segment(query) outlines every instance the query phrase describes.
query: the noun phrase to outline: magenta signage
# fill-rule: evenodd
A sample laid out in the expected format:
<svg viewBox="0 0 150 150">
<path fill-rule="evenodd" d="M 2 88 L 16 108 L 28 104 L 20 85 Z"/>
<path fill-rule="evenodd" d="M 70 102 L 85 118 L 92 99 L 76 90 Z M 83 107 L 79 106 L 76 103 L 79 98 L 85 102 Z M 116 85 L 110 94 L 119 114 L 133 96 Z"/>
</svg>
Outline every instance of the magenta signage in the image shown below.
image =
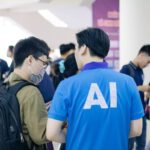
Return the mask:
<svg viewBox="0 0 150 150">
<path fill-rule="evenodd" d="M 93 26 L 96 27 L 103 29 L 109 35 L 111 42 L 110 47 L 110 51 L 106 59 L 109 64 L 109 67 L 117 69 L 119 68 L 119 0 L 95 0 L 95 1 L 93 4 Z"/>
</svg>

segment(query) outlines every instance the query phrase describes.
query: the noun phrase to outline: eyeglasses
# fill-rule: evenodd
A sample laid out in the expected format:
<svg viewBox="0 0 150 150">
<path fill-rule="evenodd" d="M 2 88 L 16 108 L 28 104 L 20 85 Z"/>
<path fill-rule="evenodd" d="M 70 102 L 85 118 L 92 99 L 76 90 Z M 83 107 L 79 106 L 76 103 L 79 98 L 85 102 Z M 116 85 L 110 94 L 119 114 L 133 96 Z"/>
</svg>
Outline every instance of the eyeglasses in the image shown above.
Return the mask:
<svg viewBox="0 0 150 150">
<path fill-rule="evenodd" d="M 48 61 L 44 61 L 39 58 L 36 59 L 40 61 L 43 63 L 43 67 L 46 68 L 47 68 L 47 66 L 51 63 Z"/>
</svg>

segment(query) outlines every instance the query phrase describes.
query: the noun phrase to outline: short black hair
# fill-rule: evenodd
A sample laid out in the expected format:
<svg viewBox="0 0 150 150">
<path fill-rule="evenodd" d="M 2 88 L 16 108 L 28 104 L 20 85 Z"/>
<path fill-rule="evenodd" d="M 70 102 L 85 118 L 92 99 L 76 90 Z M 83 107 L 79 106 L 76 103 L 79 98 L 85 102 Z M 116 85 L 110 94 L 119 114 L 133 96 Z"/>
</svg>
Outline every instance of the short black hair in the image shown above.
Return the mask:
<svg viewBox="0 0 150 150">
<path fill-rule="evenodd" d="M 89 48 L 91 56 L 97 56 L 103 58 L 105 58 L 107 55 L 109 51 L 110 45 L 110 41 L 108 35 L 102 30 L 98 28 L 88 28 L 84 30 L 83 30 L 80 32 L 76 34 L 77 41 L 79 46 L 79 48 L 84 45 L 85 45 Z"/>
<path fill-rule="evenodd" d="M 145 53 L 150 56 L 150 45 L 143 45 L 139 51 L 139 53 L 137 54 L 144 53 Z"/>
<path fill-rule="evenodd" d="M 14 46 L 12 45 L 11 44 L 8 48 L 11 53 L 13 53 L 14 49 Z"/>
<path fill-rule="evenodd" d="M 62 55 L 68 52 L 73 49 L 74 51 L 75 49 L 75 44 L 74 43 L 71 43 L 67 44 L 62 44 L 59 46 L 60 52 L 61 56 Z"/>
<path fill-rule="evenodd" d="M 31 55 L 35 58 L 37 59 L 39 57 L 43 55 L 46 55 L 48 57 L 50 49 L 46 43 L 42 40 L 35 37 L 28 37 L 30 38 L 23 39 L 18 42 L 15 46 L 14 51 L 14 59 L 15 67 L 19 67 L 22 66 L 23 63 L 26 58 L 30 55 Z"/>
</svg>

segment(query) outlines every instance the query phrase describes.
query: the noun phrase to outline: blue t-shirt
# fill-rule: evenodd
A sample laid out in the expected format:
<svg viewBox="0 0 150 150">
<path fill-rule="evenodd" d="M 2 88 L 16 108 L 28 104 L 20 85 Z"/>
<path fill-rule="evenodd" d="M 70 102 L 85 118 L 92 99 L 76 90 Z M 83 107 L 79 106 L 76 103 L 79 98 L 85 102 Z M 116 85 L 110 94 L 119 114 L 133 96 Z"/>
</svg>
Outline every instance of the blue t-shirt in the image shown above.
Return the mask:
<svg viewBox="0 0 150 150">
<path fill-rule="evenodd" d="M 107 68 L 107 64 L 105 62 L 101 63 L 91 62 L 93 63 L 86 64 L 80 73 L 65 80 L 61 82 L 57 89 L 53 99 L 52 105 L 47 117 L 62 121 L 68 120 L 68 128 L 66 146 L 66 150 L 112 150 L 110 149 L 119 150 L 128 150 L 128 140 L 130 124 L 131 120 L 135 120 L 140 118 L 144 115 L 142 106 L 138 90 L 136 85 L 132 78 L 126 75 L 119 73 L 113 71 Z"/>
</svg>

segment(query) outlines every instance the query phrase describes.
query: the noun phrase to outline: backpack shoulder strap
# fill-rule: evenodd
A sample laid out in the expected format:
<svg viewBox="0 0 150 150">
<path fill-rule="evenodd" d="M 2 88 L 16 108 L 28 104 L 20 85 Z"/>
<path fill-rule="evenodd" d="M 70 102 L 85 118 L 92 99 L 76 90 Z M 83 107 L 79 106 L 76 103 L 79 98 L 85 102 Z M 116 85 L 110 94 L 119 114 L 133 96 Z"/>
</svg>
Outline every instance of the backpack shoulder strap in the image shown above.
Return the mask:
<svg viewBox="0 0 150 150">
<path fill-rule="evenodd" d="M 23 87 L 28 86 L 30 85 L 35 86 L 35 85 L 31 83 L 24 80 L 23 80 L 18 83 L 16 83 L 16 84 L 9 87 L 9 91 L 14 94 L 16 95 L 18 92 L 18 91 L 22 89 Z"/>
</svg>

